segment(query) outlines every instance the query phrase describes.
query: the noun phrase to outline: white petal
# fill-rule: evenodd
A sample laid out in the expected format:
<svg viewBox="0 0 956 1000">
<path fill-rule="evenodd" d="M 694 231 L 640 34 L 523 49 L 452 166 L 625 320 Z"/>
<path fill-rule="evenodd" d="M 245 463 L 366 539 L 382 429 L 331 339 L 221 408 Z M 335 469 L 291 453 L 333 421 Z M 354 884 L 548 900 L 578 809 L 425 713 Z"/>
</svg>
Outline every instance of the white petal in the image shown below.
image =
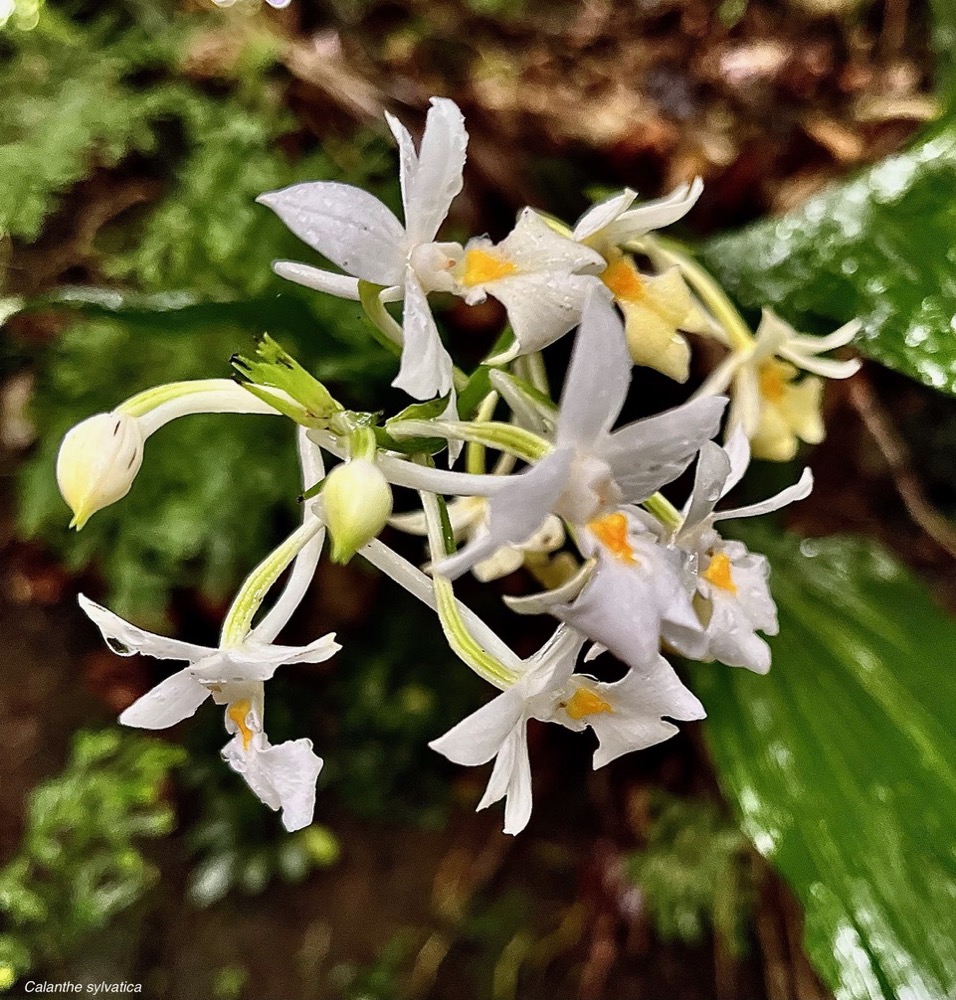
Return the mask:
<svg viewBox="0 0 956 1000">
<path fill-rule="evenodd" d="M 625 212 L 616 221 L 609 225 L 604 238 L 616 245 L 623 245 L 650 232 L 670 225 L 682 218 L 695 204 L 703 190 L 703 181 L 698 177 L 690 184 L 682 185 L 666 196 L 640 205 Z"/>
<path fill-rule="evenodd" d="M 513 743 L 511 774 L 508 783 L 503 833 L 514 836 L 523 831 L 530 819 L 532 808 L 532 795 L 530 762 L 527 744 L 527 726 L 519 726 L 513 733 L 511 739 Z"/>
<path fill-rule="evenodd" d="M 712 614 L 707 629 L 707 656 L 729 666 L 745 668 L 762 675 L 769 671 L 771 663 L 770 649 L 766 642 L 755 634 L 755 626 L 746 613 L 738 597 L 711 587 Z M 766 591 L 766 584 L 764 580 L 763 588 L 773 612 L 771 616 L 771 631 L 776 620 L 775 609 Z M 739 585 L 743 577 L 736 566 L 734 576 Z"/>
<path fill-rule="evenodd" d="M 660 619 L 651 582 L 641 574 L 612 559 L 602 559 L 588 584 L 577 599 L 567 604 L 554 606 L 550 612 L 590 639 L 600 643 L 619 659 L 632 666 L 644 667 L 658 657 L 660 644 Z"/>
<path fill-rule="evenodd" d="M 693 395 L 692 399 L 721 394 L 728 389 L 738 368 L 746 361 L 739 352 L 731 352 L 707 377 Z"/>
<path fill-rule="evenodd" d="M 627 188 L 622 191 L 595 204 L 582 215 L 575 226 L 571 238 L 578 241 L 583 241 L 594 235 L 614 221 L 629 208 L 637 196 L 636 192 Z"/>
<path fill-rule="evenodd" d="M 261 195 L 256 201 L 271 208 L 293 233 L 349 274 L 380 285 L 393 285 L 402 280 L 404 257 L 402 249 L 405 233 L 401 223 L 384 204 L 368 192 L 347 184 L 323 181 L 297 184 L 281 190 Z"/>
<path fill-rule="evenodd" d="M 714 521 L 757 516 L 780 509 L 794 502 L 804 499 L 811 493 L 813 486 L 813 476 L 809 468 L 805 468 L 798 482 L 763 501 L 743 507 L 720 512 L 714 516 Z"/>
<path fill-rule="evenodd" d="M 432 241 L 446 216 L 453 200 L 462 189 L 468 137 L 461 111 L 452 100 L 432 97 L 412 183 L 405 194 L 406 227 L 410 241 L 416 243 Z"/>
<path fill-rule="evenodd" d="M 587 445 L 611 429 L 620 412 L 630 384 L 632 364 L 625 341 L 623 324 L 603 286 L 596 286 L 590 292 L 584 306 L 583 315 L 562 393 L 557 429 L 558 444 L 573 443 Z"/>
<path fill-rule="evenodd" d="M 503 578 L 515 572 L 523 566 L 525 555 L 521 548 L 512 546 L 504 546 L 485 559 L 475 565 L 472 571 L 476 579 L 484 583 Z"/>
<path fill-rule="evenodd" d="M 524 208 L 520 214 L 513 230 L 496 248 L 496 256 L 501 256 L 514 263 L 522 273 L 554 272 L 565 274 L 588 269 L 597 274 L 605 267 L 605 260 L 599 253 L 558 233 L 530 208 Z M 496 282 L 492 281 L 484 285 L 491 294 L 497 294 L 495 290 Z"/>
<path fill-rule="evenodd" d="M 555 605 L 567 604 L 575 600 L 589 580 L 597 565 L 597 559 L 591 558 L 585 562 L 571 578 L 558 587 L 551 590 L 519 597 L 504 595 L 503 600 L 516 613 L 528 615 L 549 614 Z"/>
<path fill-rule="evenodd" d="M 748 438 L 742 429 L 738 427 L 731 434 L 724 446 L 724 450 L 730 462 L 730 473 L 724 485 L 722 496 L 726 495 L 730 490 L 740 482 L 746 472 L 750 462 L 750 447 Z"/>
<path fill-rule="evenodd" d="M 733 386 L 731 392 L 731 403 L 726 430 L 731 433 L 740 427 L 750 440 L 755 436 L 760 424 L 762 408 L 761 395 L 755 368 L 748 364 L 737 368 L 733 376 Z"/>
<path fill-rule="evenodd" d="M 611 465 L 615 481 L 627 502 L 641 502 L 684 471 L 703 444 L 717 433 L 727 400 L 724 396 L 711 396 L 693 400 L 669 411 L 631 424 L 611 434 L 602 455 Z"/>
<path fill-rule="evenodd" d="M 534 705 L 534 700 L 544 693 L 546 702 L 550 700 L 547 695 L 563 685 L 574 671 L 580 651 L 586 640 L 584 635 L 562 624 L 555 630 L 550 639 L 539 648 L 534 655 L 525 662 L 525 671 L 521 676 L 518 683 L 532 711 L 539 709 L 541 704 Z M 550 708 L 543 720 L 550 718 Z"/>
<path fill-rule="evenodd" d="M 500 751 L 513 729 L 522 721 L 525 701 L 523 693 L 516 685 L 500 694 L 460 722 L 445 734 L 429 743 L 429 747 L 445 756 L 455 763 L 468 766 L 475 766 L 486 763 Z"/>
<path fill-rule="evenodd" d="M 132 625 L 112 612 L 80 594 L 77 600 L 81 608 L 97 626 L 111 650 L 119 655 L 125 656 L 143 654 L 162 659 L 184 660 L 194 662 L 212 654 L 216 650 L 157 635 Z"/>
<path fill-rule="evenodd" d="M 834 379 L 845 379 L 851 377 L 862 367 L 862 361 L 856 358 L 844 361 L 827 358 L 822 358 L 798 352 L 783 346 L 779 351 L 779 356 L 789 361 L 805 371 L 822 377 Z"/>
<path fill-rule="evenodd" d="M 414 188 L 415 179 L 418 169 L 418 156 L 411 135 L 402 123 L 393 115 L 386 111 L 385 115 L 386 121 L 399 147 L 400 177 L 400 184 L 407 231 L 409 227 L 409 221 L 410 215 L 409 200 Z"/>
<path fill-rule="evenodd" d="M 517 341 L 512 351 L 494 358 L 495 363 L 502 363 L 519 354 L 527 354 L 542 350 L 562 337 L 580 322 L 585 297 L 596 282 L 594 277 L 544 271 L 537 273 L 519 274 L 499 279 L 488 285 L 488 292 L 504 304 Z"/>
<path fill-rule="evenodd" d="M 188 667 L 169 677 L 135 702 L 120 715 L 119 722 L 123 725 L 148 729 L 164 729 L 192 716 L 209 695 L 209 691 L 192 677 Z"/>
<path fill-rule="evenodd" d="M 853 319 L 829 335 L 818 337 L 800 334 L 791 338 L 788 346 L 803 354 L 817 354 L 848 345 L 861 332 L 863 324 L 859 319 Z"/>
<path fill-rule="evenodd" d="M 270 644 L 285 626 L 304 598 L 314 577 L 325 539 L 324 526 L 303 548 L 296 557 L 291 571 L 280 595 L 248 636 L 247 640 Z M 297 444 L 303 489 L 307 490 L 325 477 L 325 466 L 320 448 L 310 439 L 307 427 L 298 426 L 297 431 Z M 304 503 L 302 520 L 304 525 L 315 517 L 314 507 Z"/>
<path fill-rule="evenodd" d="M 406 513 L 394 515 L 389 519 L 389 525 L 401 531 L 420 536 L 427 536 L 427 520 L 423 511 L 413 511 Z M 448 505 L 450 521 L 451 519 L 451 510 L 456 500 Z M 454 521 L 451 528 L 455 530 Z"/>
<path fill-rule="evenodd" d="M 612 706 L 613 712 L 593 714 L 587 720 L 598 736 L 599 744 L 593 762 L 595 768 L 603 766 L 625 753 L 649 747 L 669 738 L 679 730 L 663 716 L 683 720 L 703 719 L 706 713 L 698 699 L 683 685 L 671 666 L 663 657 L 659 657 L 643 672 L 632 671 L 619 682 L 595 685 L 601 697 Z"/>
<path fill-rule="evenodd" d="M 452 386 L 452 361 L 443 344 L 428 303 L 426 295 L 410 266 L 406 272 L 403 328 L 404 340 L 399 374 L 392 384 L 418 399 L 429 399 L 447 394 Z"/>
<path fill-rule="evenodd" d="M 229 659 L 242 670 L 242 675 L 231 679 L 255 681 L 269 679 L 280 665 L 300 663 L 315 663 L 324 662 L 340 651 L 341 647 L 335 640 L 335 633 L 330 633 L 305 646 L 298 647 L 248 641 L 229 653 Z"/>
<path fill-rule="evenodd" d="M 713 442 L 705 441 L 700 450 L 690 502 L 686 512 L 682 530 L 690 530 L 702 523 L 711 515 L 717 502 L 725 493 L 725 484 L 731 472 L 731 462 L 725 450 Z"/>
<path fill-rule="evenodd" d="M 561 449 L 548 455 L 527 471 L 511 477 L 507 486 L 489 500 L 487 531 L 477 536 L 456 554 L 436 562 L 433 568 L 435 573 L 454 579 L 504 546 L 521 544 L 537 529 L 548 516 L 567 484 L 574 454 L 568 449 Z"/>
<path fill-rule="evenodd" d="M 323 760 L 313 753 L 311 740 L 301 739 L 272 746 L 264 738 L 260 746 L 253 744 L 247 749 L 243 748 L 241 736 L 236 736 L 222 751 L 223 757 L 232 768 L 243 776 L 250 788 L 262 802 L 274 810 L 282 809 L 282 825 L 290 832 L 306 827 L 312 822 L 316 792 L 315 785 L 323 764 Z"/>
<path fill-rule="evenodd" d="M 349 275 L 339 274 L 294 261 L 279 260 L 273 263 L 273 270 L 277 275 L 306 287 L 338 297 L 354 301 L 359 301 L 358 279 Z"/>
<path fill-rule="evenodd" d="M 478 811 L 483 810 L 506 796 L 504 832 L 513 836 L 524 829 L 530 817 L 532 806 L 530 763 L 527 746 L 526 722 L 522 720 L 509 734 L 496 758 L 487 788 L 477 807 Z"/>
</svg>

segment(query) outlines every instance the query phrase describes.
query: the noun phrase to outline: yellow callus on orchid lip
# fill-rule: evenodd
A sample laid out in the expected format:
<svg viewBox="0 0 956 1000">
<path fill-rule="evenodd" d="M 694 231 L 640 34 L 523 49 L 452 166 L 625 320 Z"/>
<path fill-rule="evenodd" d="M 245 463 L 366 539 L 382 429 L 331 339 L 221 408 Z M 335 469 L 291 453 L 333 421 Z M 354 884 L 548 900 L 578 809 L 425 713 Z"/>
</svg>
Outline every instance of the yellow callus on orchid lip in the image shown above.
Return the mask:
<svg viewBox="0 0 956 1000">
<path fill-rule="evenodd" d="M 708 565 L 701 575 L 707 581 L 713 585 L 732 594 L 737 594 L 737 588 L 733 578 L 730 558 L 725 553 L 719 552 L 712 556 Z"/>
<path fill-rule="evenodd" d="M 816 376 L 806 375 L 797 383 L 798 369 L 789 363 L 772 358 L 760 364 L 755 374 L 760 402 L 760 412 L 756 429 L 751 438 L 751 450 L 754 457 L 776 461 L 789 461 L 795 456 L 799 441 L 815 444 L 823 440 L 825 432 L 822 416 L 822 380 Z"/>
<path fill-rule="evenodd" d="M 577 689 L 571 698 L 566 701 L 563 706 L 566 713 L 573 720 L 578 721 L 592 715 L 603 713 L 613 713 L 613 707 L 592 689 L 582 686 Z"/>
<path fill-rule="evenodd" d="M 641 275 L 631 258 L 622 256 L 608 264 L 600 278 L 612 292 L 625 317 L 625 333 L 631 357 L 635 364 L 651 367 L 680 382 L 685 382 L 689 374 L 690 348 L 680 330 L 702 333 L 707 331 L 706 322 L 696 306 L 677 268 L 652 276 Z"/>
<path fill-rule="evenodd" d="M 619 560 L 628 564 L 634 564 L 636 560 L 633 549 L 628 538 L 628 531 L 629 527 L 627 518 L 622 512 L 616 512 L 589 522 L 588 527 L 604 546 Z"/>
<path fill-rule="evenodd" d="M 487 250 L 479 248 L 474 248 L 467 251 L 464 255 L 460 280 L 463 285 L 470 288 L 485 284 L 515 274 L 517 269 L 514 263 Z"/>
<path fill-rule="evenodd" d="M 251 710 L 251 703 L 249 699 L 241 699 L 230 704 L 227 709 L 227 714 L 229 718 L 237 727 L 241 735 L 244 750 L 248 751 L 254 733 L 247 723 L 247 718 Z"/>
</svg>

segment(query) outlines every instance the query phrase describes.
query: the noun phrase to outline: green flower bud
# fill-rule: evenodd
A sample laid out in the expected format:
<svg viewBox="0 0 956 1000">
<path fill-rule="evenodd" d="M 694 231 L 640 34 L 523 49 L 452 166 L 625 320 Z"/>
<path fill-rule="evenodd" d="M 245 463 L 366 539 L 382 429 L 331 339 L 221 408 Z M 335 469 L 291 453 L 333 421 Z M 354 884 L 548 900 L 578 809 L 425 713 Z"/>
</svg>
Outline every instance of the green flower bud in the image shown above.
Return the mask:
<svg viewBox="0 0 956 1000">
<path fill-rule="evenodd" d="M 96 414 L 80 423 L 65 435 L 58 454 L 56 473 L 60 492 L 74 514 L 71 525 L 79 531 L 94 513 L 116 502 L 127 494 L 142 464 L 144 437 L 137 418 L 118 412 Z"/>
<path fill-rule="evenodd" d="M 332 540 L 332 558 L 334 562 L 345 563 L 364 545 L 379 534 L 392 513 L 392 493 L 388 482 L 373 460 L 357 458 L 334 468 L 328 476 L 322 494 L 325 516 Z"/>
</svg>

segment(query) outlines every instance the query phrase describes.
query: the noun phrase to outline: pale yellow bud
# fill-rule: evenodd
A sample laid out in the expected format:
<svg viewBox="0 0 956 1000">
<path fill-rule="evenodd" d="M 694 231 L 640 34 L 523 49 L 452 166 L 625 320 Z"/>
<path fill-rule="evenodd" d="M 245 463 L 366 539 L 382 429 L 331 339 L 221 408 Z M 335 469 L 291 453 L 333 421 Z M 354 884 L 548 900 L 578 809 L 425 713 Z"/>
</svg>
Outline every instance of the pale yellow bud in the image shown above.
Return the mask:
<svg viewBox="0 0 956 1000">
<path fill-rule="evenodd" d="M 144 438 L 137 419 L 122 413 L 114 412 L 95 415 L 75 426 L 65 435 L 58 454 L 56 473 L 60 492 L 74 514 L 70 526 L 80 530 L 94 513 L 116 502 L 127 494 L 142 464 Z"/>
<path fill-rule="evenodd" d="M 332 540 L 332 558 L 334 562 L 346 563 L 357 550 L 379 534 L 387 522 L 392 512 L 392 493 L 389 484 L 375 462 L 361 457 L 335 467 L 327 478 L 322 494 L 325 516 Z"/>
</svg>

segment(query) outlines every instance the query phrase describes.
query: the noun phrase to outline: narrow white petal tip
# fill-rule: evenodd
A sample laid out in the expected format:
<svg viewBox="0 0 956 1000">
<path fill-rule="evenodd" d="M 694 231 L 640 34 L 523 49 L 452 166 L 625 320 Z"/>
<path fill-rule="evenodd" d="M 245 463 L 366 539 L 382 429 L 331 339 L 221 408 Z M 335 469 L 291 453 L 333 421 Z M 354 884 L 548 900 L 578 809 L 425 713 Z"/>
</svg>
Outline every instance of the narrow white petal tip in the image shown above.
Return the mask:
<svg viewBox="0 0 956 1000">
<path fill-rule="evenodd" d="M 516 342 L 513 346 L 501 353 L 488 357 L 481 363 L 488 367 L 500 367 L 514 360 L 519 356 L 521 349 L 520 345 Z"/>
</svg>

